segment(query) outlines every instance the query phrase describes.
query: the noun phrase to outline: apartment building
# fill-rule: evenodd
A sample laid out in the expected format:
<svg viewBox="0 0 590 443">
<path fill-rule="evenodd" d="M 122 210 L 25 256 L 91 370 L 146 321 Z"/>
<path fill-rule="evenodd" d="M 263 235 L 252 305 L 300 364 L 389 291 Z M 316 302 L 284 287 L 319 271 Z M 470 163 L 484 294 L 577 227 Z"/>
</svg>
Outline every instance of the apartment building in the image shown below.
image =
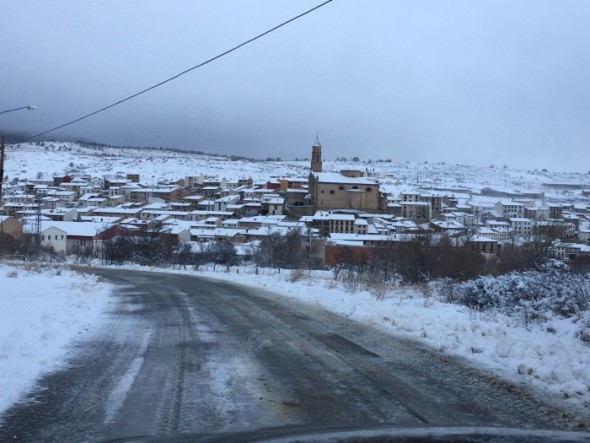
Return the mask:
<svg viewBox="0 0 590 443">
<path fill-rule="evenodd" d="M 496 203 L 495 207 L 500 217 L 508 219 L 515 218 L 524 218 L 525 204 L 518 202 L 510 201 L 502 202 L 503 201 Z"/>
</svg>

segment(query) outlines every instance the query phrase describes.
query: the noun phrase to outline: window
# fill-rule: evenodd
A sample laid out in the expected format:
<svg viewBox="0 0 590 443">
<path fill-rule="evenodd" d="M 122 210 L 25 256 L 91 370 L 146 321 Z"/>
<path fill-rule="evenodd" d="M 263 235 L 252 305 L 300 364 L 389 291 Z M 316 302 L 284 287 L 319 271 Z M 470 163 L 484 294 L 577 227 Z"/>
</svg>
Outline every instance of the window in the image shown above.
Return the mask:
<svg viewBox="0 0 590 443">
<path fill-rule="evenodd" d="M 358 189 L 358 185 L 357 187 L 356 185 L 351 188 L 353 189 Z"/>
<path fill-rule="evenodd" d="M 336 193 L 335 192 L 334 190 L 330 190 L 330 192 L 328 192 L 332 195 Z"/>
<path fill-rule="evenodd" d="M 371 192 L 372 190 L 372 188 L 370 187 L 366 187 L 366 192 Z"/>
<path fill-rule="evenodd" d="M 343 186 L 339 186 L 338 190 L 339 188 L 339 190 L 343 190 L 346 188 Z"/>
</svg>

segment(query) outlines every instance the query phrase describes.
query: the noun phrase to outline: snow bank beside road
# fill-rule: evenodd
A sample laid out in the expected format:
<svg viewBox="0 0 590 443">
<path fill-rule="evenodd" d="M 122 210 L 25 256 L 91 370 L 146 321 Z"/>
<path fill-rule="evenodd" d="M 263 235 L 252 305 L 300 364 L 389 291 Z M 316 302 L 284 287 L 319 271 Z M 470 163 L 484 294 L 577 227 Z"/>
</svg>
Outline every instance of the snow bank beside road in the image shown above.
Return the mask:
<svg viewBox="0 0 590 443">
<path fill-rule="evenodd" d="M 34 385 L 36 379 L 42 374 L 56 369 L 64 362 L 67 352 L 67 346 L 76 339 L 97 330 L 103 318 L 103 313 L 109 301 L 111 285 L 99 281 L 95 276 L 80 274 L 64 269 L 27 270 L 23 268 L 0 265 L 0 413 L 11 406 L 20 396 Z"/>
<path fill-rule="evenodd" d="M 333 274 L 329 272 L 313 272 L 310 278 L 304 277 L 291 283 L 291 271 L 262 270 L 257 274 L 253 274 L 253 269 L 241 268 L 230 272 L 205 270 L 196 273 L 200 275 L 259 287 L 307 302 L 320 305 L 329 310 L 363 323 L 374 325 L 392 334 L 417 339 L 434 348 L 449 354 L 464 358 L 484 370 L 496 374 L 517 384 L 531 386 L 559 401 L 565 406 L 574 408 L 586 415 L 590 414 L 590 346 L 576 337 L 578 326 L 570 319 L 554 318 L 543 324 L 530 323 L 527 327 L 517 324 L 516 320 L 497 312 L 481 313 L 460 305 L 441 302 L 434 297 L 427 297 L 415 289 L 399 289 L 379 299 L 366 291 L 348 292 L 333 280 Z"/>
</svg>

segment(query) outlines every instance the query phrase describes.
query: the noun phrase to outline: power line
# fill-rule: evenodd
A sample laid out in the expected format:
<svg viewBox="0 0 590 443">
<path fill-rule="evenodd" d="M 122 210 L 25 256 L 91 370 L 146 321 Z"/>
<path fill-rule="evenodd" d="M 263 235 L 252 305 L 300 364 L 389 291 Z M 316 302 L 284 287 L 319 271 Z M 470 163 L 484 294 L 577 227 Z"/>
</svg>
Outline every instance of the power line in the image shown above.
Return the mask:
<svg viewBox="0 0 590 443">
<path fill-rule="evenodd" d="M 24 142 L 63 128 L 105 111 L 148 92 L 182 76 L 190 72 L 206 65 L 239 49 L 277 30 L 282 27 L 303 17 L 333 1 L 334 0 L 327 0 L 322 3 L 254 37 L 199 64 L 192 67 L 156 84 L 102 108 L 63 124 L 21 140 L 16 143 Z"/>
</svg>

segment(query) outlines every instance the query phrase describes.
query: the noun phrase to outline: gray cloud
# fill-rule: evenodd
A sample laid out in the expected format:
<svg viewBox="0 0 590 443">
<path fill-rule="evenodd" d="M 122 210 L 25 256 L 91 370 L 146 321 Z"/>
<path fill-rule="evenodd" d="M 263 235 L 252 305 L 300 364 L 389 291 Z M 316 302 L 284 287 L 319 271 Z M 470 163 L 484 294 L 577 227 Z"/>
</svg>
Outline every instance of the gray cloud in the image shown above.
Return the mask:
<svg viewBox="0 0 590 443">
<path fill-rule="evenodd" d="M 277 156 L 288 158 L 308 156 L 317 129 L 327 157 L 389 158 L 401 161 L 441 161 L 477 164 L 490 164 L 587 172 L 586 140 L 590 139 L 590 61 L 586 55 L 590 40 L 590 5 L 584 0 L 552 1 L 447 1 L 335 0 L 331 4 L 259 41 L 137 99 L 63 130 L 62 134 L 116 144 L 166 146 L 257 157 Z M 0 115 L 0 129 L 42 131 L 100 108 L 196 64 L 320 2 L 316 1 L 230 0 L 125 1 L 24 0 L 3 3 L 1 109 L 36 103 L 38 111 Z"/>
</svg>

